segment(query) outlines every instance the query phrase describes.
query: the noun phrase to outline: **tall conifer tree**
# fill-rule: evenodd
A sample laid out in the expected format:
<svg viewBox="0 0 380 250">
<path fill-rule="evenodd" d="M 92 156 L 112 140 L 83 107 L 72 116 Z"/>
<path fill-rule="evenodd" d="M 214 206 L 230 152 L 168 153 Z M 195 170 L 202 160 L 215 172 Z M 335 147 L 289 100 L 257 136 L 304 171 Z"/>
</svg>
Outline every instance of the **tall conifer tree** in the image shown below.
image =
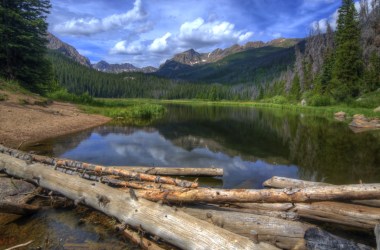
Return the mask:
<svg viewBox="0 0 380 250">
<path fill-rule="evenodd" d="M 349 97 L 355 97 L 359 95 L 360 82 L 363 70 L 360 43 L 360 32 L 358 18 L 358 14 L 355 8 L 353 0 L 343 0 L 341 8 L 339 10 L 339 17 L 337 22 L 336 39 L 336 46 L 335 59 L 333 71 L 333 82 L 332 91 L 335 97 L 339 100 L 343 100 Z"/>
<path fill-rule="evenodd" d="M 41 90 L 41 87 L 46 87 L 51 81 L 52 74 L 51 70 L 51 66 L 49 62 L 45 57 L 47 40 L 46 39 L 47 26 L 46 19 L 50 6 L 49 0 L 2 0 L 0 3 L 0 75 L 6 78 L 18 80 L 25 84 L 30 88 L 36 90 Z"/>
</svg>

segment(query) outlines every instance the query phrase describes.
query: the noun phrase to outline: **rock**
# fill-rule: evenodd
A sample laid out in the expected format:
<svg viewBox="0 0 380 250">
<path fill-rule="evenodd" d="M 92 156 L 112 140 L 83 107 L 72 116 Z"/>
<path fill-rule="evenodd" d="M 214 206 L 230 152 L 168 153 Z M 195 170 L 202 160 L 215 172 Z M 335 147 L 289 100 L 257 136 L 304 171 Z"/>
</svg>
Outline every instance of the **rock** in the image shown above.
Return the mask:
<svg viewBox="0 0 380 250">
<path fill-rule="evenodd" d="M 346 119 L 346 113 L 342 111 L 335 113 L 334 116 L 336 120 L 342 121 Z"/>
<path fill-rule="evenodd" d="M 354 132 L 360 132 L 365 130 L 380 129 L 380 119 L 378 118 L 371 119 L 371 120 L 365 117 L 365 116 L 361 114 L 357 114 L 353 116 L 353 121 L 348 125 L 352 128 L 356 128 L 354 130 Z M 364 129 L 359 131 L 358 130 L 358 129 Z"/>
<path fill-rule="evenodd" d="M 380 112 L 380 106 L 376 108 L 375 107 L 374 112 Z"/>
<path fill-rule="evenodd" d="M 306 106 L 307 104 L 306 100 L 304 99 L 302 99 L 301 104 L 302 106 Z"/>
</svg>

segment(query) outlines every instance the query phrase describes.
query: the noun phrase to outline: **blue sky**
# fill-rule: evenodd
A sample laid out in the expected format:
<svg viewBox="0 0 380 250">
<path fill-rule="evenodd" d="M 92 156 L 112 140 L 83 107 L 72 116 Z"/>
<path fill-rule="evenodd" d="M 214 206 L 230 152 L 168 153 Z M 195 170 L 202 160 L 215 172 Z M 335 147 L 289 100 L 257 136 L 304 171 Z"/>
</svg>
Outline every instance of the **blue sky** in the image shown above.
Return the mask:
<svg viewBox="0 0 380 250">
<path fill-rule="evenodd" d="M 200 52 L 209 52 L 217 48 L 225 48 L 237 43 L 243 44 L 249 41 L 268 41 L 279 37 L 294 38 L 306 37 L 314 22 L 319 22 L 323 29 L 326 20 L 334 26 L 336 18 L 336 11 L 341 4 L 341 0 L 51 0 L 52 6 L 51 13 L 48 18 L 49 26 L 49 31 L 61 39 L 77 48 L 80 53 L 88 57 L 93 63 L 102 60 L 112 63 L 131 63 L 137 66 L 153 66 L 157 67 L 176 53 L 192 48 Z"/>
</svg>

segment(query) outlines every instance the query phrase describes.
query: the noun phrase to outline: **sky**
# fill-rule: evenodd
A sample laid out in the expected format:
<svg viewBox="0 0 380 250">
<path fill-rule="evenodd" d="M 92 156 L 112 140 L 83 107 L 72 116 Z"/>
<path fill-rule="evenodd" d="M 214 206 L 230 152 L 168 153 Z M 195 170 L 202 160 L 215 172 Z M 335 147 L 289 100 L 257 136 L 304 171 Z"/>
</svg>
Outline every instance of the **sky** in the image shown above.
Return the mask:
<svg viewBox="0 0 380 250">
<path fill-rule="evenodd" d="M 337 10 L 341 4 L 341 0 L 51 0 L 52 8 L 48 17 L 49 31 L 65 42 L 73 46 L 83 55 L 87 57 L 94 63 L 104 60 L 110 63 L 131 63 L 138 67 L 151 66 L 157 67 L 175 54 L 192 48 L 199 52 L 210 52 L 217 48 L 226 48 L 235 44 L 244 44 L 249 41 L 269 41 L 280 37 L 291 38 L 302 38 L 308 35 L 311 28 L 317 23 L 324 29 L 327 20 L 334 27 L 337 16 Z"/>
</svg>

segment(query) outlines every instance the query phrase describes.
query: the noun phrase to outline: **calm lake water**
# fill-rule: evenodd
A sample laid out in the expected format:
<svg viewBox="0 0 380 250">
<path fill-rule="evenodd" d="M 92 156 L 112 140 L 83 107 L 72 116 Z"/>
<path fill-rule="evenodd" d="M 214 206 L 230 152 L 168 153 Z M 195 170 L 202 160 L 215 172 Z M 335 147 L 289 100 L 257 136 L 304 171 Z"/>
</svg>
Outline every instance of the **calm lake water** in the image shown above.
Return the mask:
<svg viewBox="0 0 380 250">
<path fill-rule="evenodd" d="M 298 178 L 306 180 L 323 181 L 337 184 L 380 182 L 380 131 L 375 131 L 355 134 L 349 128 L 347 124 L 312 115 L 291 113 L 277 109 L 262 109 L 235 107 L 197 106 L 182 106 L 169 105 L 166 116 L 145 127 L 139 127 L 111 124 L 102 126 L 82 132 L 49 140 L 24 148 L 42 154 L 73 159 L 96 164 L 111 165 L 187 167 L 222 167 L 225 171 L 223 178 L 202 178 L 200 184 L 228 188 L 261 188 L 263 181 L 275 175 Z M 35 240 L 33 247 L 44 246 L 47 238 L 53 248 L 57 249 L 81 247 L 92 249 L 126 249 L 134 246 L 120 240 L 114 233 L 106 231 L 95 224 L 78 225 L 81 215 L 71 210 L 58 211 L 50 210 L 22 219 L 0 229 L 0 239 L 6 240 L 4 245 L 9 246 L 29 240 Z"/>
<path fill-rule="evenodd" d="M 223 178 L 210 183 L 210 179 L 204 180 L 205 184 L 220 186 L 227 188 L 261 188 L 263 181 L 275 175 L 298 178 L 306 180 L 323 181 L 336 184 L 380 182 L 380 131 L 365 132 L 356 134 L 349 129 L 348 124 L 312 115 L 292 113 L 277 109 L 260 109 L 245 107 L 197 106 L 169 105 L 166 116 L 146 127 L 137 127 L 122 125 L 106 125 L 83 132 L 46 141 L 28 149 L 52 156 L 61 157 L 103 165 L 110 165 L 188 167 L 217 167 L 224 168 L 225 174 Z"/>
</svg>

